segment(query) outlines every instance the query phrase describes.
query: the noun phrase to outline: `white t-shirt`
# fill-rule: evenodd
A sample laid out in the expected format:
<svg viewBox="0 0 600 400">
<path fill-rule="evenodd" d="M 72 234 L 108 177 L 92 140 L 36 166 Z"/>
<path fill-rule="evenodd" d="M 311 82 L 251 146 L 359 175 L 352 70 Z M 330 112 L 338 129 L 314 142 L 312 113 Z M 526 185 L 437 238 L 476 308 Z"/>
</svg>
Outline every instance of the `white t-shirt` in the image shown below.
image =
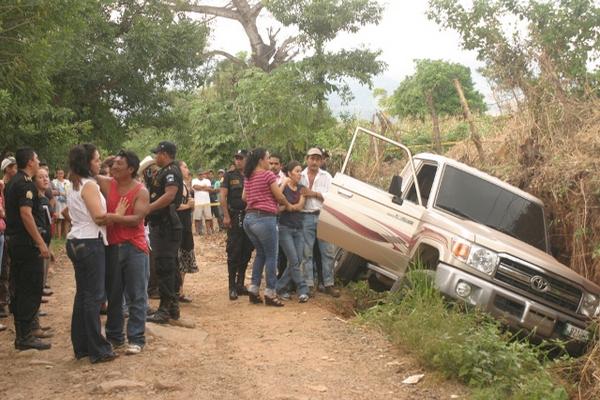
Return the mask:
<svg viewBox="0 0 600 400">
<path fill-rule="evenodd" d="M 309 184 L 308 173 L 308 168 L 306 168 L 301 172 L 301 177 L 300 184 L 304 185 L 313 191 L 323 194 L 328 192 L 330 188 L 332 180 L 332 176 L 328 172 L 321 169 L 317 173 L 313 182 L 313 186 L 311 188 Z M 306 212 L 313 212 L 322 209 L 322 201 L 314 197 L 306 198 L 306 199 L 303 211 Z"/>
<path fill-rule="evenodd" d="M 194 190 L 194 203 L 197 205 L 201 205 L 210 204 L 210 197 L 208 191 L 200 190 Z M 205 178 L 203 179 L 194 178 L 192 181 L 192 187 L 197 185 L 204 186 L 211 188 L 212 186 L 210 180 Z"/>
</svg>

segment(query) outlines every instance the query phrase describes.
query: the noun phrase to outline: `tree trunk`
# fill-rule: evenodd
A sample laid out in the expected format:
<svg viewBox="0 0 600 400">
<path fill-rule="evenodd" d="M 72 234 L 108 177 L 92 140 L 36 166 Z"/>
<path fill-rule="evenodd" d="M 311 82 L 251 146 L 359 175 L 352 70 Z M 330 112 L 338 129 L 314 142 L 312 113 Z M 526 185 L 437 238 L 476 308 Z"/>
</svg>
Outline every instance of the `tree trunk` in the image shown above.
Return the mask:
<svg viewBox="0 0 600 400">
<path fill-rule="evenodd" d="M 432 119 L 433 131 L 433 141 L 434 149 L 437 153 L 442 154 L 441 138 L 441 134 L 439 126 L 439 121 L 437 113 L 435 107 L 432 94 L 430 92 L 425 94 L 425 98 L 429 109 L 430 115 Z"/>
<path fill-rule="evenodd" d="M 290 61 L 299 53 L 298 49 L 294 47 L 295 37 L 286 38 L 278 47 L 276 37 L 279 31 L 268 30 L 268 44 L 263 38 L 259 32 L 257 25 L 257 18 L 264 6 L 260 0 L 252 4 L 247 0 L 232 0 L 226 5 L 221 7 L 198 4 L 190 4 L 189 1 L 175 0 L 168 0 L 167 2 L 176 11 L 191 13 L 208 15 L 236 20 L 241 24 L 249 40 L 251 51 L 251 63 L 266 72 L 269 72 L 277 67 Z M 221 55 L 235 62 L 245 64 L 245 61 L 221 50 L 216 50 L 208 53 L 210 55 Z"/>
<path fill-rule="evenodd" d="M 463 112 L 466 119 L 469 125 L 470 133 L 470 137 L 476 147 L 480 161 L 483 163 L 485 159 L 484 151 L 483 150 L 481 140 L 472 117 L 468 103 L 465 97 L 463 92 L 462 87 L 458 79 L 454 79 L 453 82 L 459 97 L 461 103 L 463 108 Z"/>
</svg>

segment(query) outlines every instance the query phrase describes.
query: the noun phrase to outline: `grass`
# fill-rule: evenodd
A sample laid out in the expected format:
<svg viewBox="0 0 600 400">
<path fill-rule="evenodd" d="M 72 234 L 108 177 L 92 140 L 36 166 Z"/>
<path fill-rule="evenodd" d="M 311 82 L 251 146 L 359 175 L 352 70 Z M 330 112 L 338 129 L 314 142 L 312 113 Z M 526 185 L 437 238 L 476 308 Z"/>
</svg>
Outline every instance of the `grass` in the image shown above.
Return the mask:
<svg viewBox="0 0 600 400">
<path fill-rule="evenodd" d="M 519 340 L 502 330 L 497 321 L 477 310 L 465 310 L 462 305 L 448 303 L 434 288 L 431 279 L 424 275 L 413 273 L 410 286 L 396 293 L 388 294 L 371 307 L 360 313 L 359 321 L 381 327 L 394 343 L 410 350 L 427 366 L 439 371 L 449 378 L 456 379 L 471 388 L 473 399 L 528 399 L 569 399 L 565 388 L 555 383 L 552 374 L 552 368 L 563 360 L 551 361 L 544 347 L 531 345 L 527 340 Z M 362 297 L 372 304 L 379 294 L 370 293 L 366 283 L 362 282 L 350 286 L 356 298 Z"/>
</svg>

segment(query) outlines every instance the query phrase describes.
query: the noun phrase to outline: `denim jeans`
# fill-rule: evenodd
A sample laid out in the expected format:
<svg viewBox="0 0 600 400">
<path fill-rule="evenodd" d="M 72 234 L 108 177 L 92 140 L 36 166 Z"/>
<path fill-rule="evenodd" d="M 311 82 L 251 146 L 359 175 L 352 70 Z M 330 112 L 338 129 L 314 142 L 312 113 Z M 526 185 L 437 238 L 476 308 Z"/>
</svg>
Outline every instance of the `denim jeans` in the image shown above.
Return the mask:
<svg viewBox="0 0 600 400">
<path fill-rule="evenodd" d="M 102 239 L 69 239 L 66 244 L 68 256 L 74 264 L 76 288 L 71 326 L 71 338 L 76 358 L 88 356 L 92 362 L 113 351 L 110 343 L 101 335 L 100 309 L 105 297 L 105 248 Z"/>
<path fill-rule="evenodd" d="M 2 272 L 2 259 L 4 251 L 5 240 L 5 236 L 3 232 L 0 232 L 0 275 Z"/>
<path fill-rule="evenodd" d="M 259 292 L 263 270 L 266 269 L 266 286 L 265 295 L 272 297 L 276 296 L 277 272 L 278 234 L 277 216 L 271 214 L 250 212 L 246 214 L 243 223 L 244 229 L 256 249 L 256 253 L 252 271 L 251 284 L 248 290 L 255 294 Z"/>
<path fill-rule="evenodd" d="M 318 219 L 319 215 L 309 214 L 305 214 L 303 224 L 304 246 L 304 258 L 302 264 L 306 284 L 310 287 L 314 286 L 315 267 L 313 259 L 313 249 L 315 240 L 317 240 L 321 255 L 323 274 L 323 283 L 325 287 L 334 285 L 333 263 L 334 255 L 334 246 L 327 242 L 316 239 L 316 235 Z"/>
<path fill-rule="evenodd" d="M 277 292 L 286 291 L 291 279 L 295 283 L 299 294 L 308 294 L 308 289 L 301 269 L 301 265 L 303 257 L 304 245 L 304 237 L 302 229 L 291 228 L 284 225 L 279 225 L 279 242 L 281 247 L 287 258 L 287 266 L 277 284 Z"/>
<path fill-rule="evenodd" d="M 149 276 L 149 263 L 148 254 L 129 243 L 112 245 L 107 248 L 106 288 L 108 301 L 106 327 L 106 336 L 109 341 L 120 344 L 125 342 L 123 331 L 124 325 L 123 304 L 125 295 L 129 312 L 127 327 L 127 338 L 129 343 L 138 345 L 143 347 L 145 343 L 145 328 L 147 299 L 147 284 Z"/>
</svg>

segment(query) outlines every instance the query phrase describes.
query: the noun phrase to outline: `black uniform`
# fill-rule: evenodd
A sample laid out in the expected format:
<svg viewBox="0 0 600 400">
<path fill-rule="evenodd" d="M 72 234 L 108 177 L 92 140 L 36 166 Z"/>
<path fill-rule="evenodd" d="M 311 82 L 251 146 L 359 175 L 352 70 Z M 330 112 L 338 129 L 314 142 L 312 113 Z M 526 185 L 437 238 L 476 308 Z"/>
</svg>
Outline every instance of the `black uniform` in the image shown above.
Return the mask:
<svg viewBox="0 0 600 400">
<path fill-rule="evenodd" d="M 239 170 L 225 172 L 223 183 L 221 187 L 228 189 L 227 204 L 231 221 L 231 226 L 227 231 L 227 243 L 226 247 L 227 255 L 229 282 L 229 291 L 236 289 L 239 295 L 245 292 L 244 283 L 245 273 L 254 247 L 243 228 L 243 221 L 245 214 L 246 203 L 242 199 L 242 194 L 244 186 L 244 176 Z"/>
<path fill-rule="evenodd" d="M 10 181 L 6 188 L 6 236 L 11 263 L 10 279 L 11 283 L 10 309 L 14 316 L 17 338 L 16 343 L 21 340 L 26 340 L 31 337 L 32 324 L 40 306 L 43 288 L 43 259 L 38 248 L 33 239 L 26 230 L 20 215 L 20 207 L 26 206 L 32 208 L 32 214 L 36 223 L 43 220 L 42 209 L 37 190 L 32 180 L 25 172 L 20 170 Z"/>
<path fill-rule="evenodd" d="M 177 269 L 177 257 L 182 237 L 182 226 L 176 210 L 182 202 L 183 184 L 182 175 L 179 168 L 175 163 L 171 163 L 158 171 L 149 185 L 150 201 L 152 203 L 159 199 L 166 191 L 166 187 L 177 186 L 177 195 L 170 205 L 149 215 L 148 220 L 150 228 L 150 242 L 154 258 L 160 297 L 160 304 L 158 312 L 164 318 L 179 319 L 179 303 L 178 299 L 179 281 L 179 275 Z"/>
</svg>

